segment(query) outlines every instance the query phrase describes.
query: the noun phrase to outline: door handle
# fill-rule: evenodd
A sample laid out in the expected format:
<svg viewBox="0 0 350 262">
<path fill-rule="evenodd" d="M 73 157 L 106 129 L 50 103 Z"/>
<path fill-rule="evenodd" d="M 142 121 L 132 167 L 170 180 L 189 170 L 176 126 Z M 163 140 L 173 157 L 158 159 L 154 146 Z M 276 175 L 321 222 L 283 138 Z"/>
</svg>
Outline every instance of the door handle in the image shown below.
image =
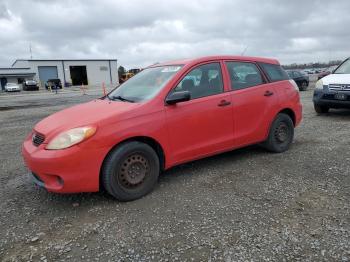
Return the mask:
<svg viewBox="0 0 350 262">
<path fill-rule="evenodd" d="M 231 104 L 231 102 L 226 100 L 221 100 L 219 104 L 217 105 L 220 107 L 222 107 L 227 106 Z"/>
<path fill-rule="evenodd" d="M 273 95 L 274 93 L 268 90 L 264 93 L 264 96 L 268 97 Z"/>
</svg>

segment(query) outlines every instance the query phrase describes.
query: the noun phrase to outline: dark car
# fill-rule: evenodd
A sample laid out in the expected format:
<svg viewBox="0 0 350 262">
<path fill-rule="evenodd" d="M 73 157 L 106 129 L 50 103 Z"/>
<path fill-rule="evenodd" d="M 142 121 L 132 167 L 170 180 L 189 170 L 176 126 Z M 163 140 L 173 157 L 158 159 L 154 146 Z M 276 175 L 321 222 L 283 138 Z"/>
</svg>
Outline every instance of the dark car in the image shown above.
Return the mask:
<svg viewBox="0 0 350 262">
<path fill-rule="evenodd" d="M 306 91 L 309 85 L 309 77 L 301 72 L 296 70 L 288 70 L 287 72 L 290 78 L 294 80 L 298 86 L 300 91 Z"/>
<path fill-rule="evenodd" d="M 24 91 L 34 90 L 38 91 L 36 90 L 39 90 L 39 87 L 36 81 L 34 80 L 26 80 L 22 83 L 22 87 Z"/>
<path fill-rule="evenodd" d="M 48 89 L 49 89 L 49 87 L 52 89 L 62 89 L 62 84 L 60 79 L 49 79 L 45 84 L 45 88 Z"/>
</svg>

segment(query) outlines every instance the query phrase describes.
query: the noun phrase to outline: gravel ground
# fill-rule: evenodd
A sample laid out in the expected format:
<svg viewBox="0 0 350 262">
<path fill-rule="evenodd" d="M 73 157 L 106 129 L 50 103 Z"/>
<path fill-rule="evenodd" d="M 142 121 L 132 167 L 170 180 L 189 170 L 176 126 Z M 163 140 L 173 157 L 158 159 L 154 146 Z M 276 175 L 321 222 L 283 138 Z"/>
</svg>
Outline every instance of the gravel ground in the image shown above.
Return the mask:
<svg viewBox="0 0 350 262">
<path fill-rule="evenodd" d="M 162 175 L 158 185 L 152 193 L 137 201 L 121 203 L 102 193 L 67 195 L 52 194 L 36 187 L 29 181 L 20 153 L 21 142 L 37 121 L 50 114 L 71 105 L 89 100 L 95 96 L 56 97 L 54 101 L 45 99 L 42 105 L 36 97 L 37 106 L 24 108 L 18 107 L 0 111 L 0 160 L 0 261 L 80 261 L 109 261 L 271 261 L 350 261 L 350 255 L 350 131 L 350 111 L 335 110 L 323 116 L 315 116 L 312 105 L 312 90 L 301 93 L 304 110 L 304 120 L 296 130 L 295 141 L 289 151 L 281 154 L 272 154 L 254 146 L 208 158 L 173 168 Z"/>
</svg>

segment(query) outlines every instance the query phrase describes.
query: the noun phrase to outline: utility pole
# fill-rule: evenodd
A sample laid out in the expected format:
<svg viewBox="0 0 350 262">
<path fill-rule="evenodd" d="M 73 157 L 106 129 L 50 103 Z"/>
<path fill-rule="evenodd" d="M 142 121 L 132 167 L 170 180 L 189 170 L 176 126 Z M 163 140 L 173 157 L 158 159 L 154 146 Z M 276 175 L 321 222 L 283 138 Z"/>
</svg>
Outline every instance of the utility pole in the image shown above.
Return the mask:
<svg viewBox="0 0 350 262">
<path fill-rule="evenodd" d="M 32 51 L 31 42 L 29 45 L 30 57 L 31 61 L 32 59 Z"/>
</svg>

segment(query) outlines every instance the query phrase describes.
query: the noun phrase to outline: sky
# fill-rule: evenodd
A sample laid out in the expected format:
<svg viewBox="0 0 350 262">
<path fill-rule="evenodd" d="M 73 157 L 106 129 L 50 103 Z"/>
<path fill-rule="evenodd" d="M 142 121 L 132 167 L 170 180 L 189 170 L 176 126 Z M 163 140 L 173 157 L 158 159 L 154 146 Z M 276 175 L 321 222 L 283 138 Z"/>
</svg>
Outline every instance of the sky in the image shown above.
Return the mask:
<svg viewBox="0 0 350 262">
<path fill-rule="evenodd" d="M 349 32 L 350 22 L 350 0 L 296 0 L 292 1 L 282 0 L 217 0 L 213 1 L 181 0 L 172 1 L 150 0 L 139 1 L 135 0 L 56 0 L 0 0 L 0 66 L 10 66 L 15 59 L 30 59 L 30 47 L 33 59 L 80 59 L 93 58 L 118 59 L 118 64 L 127 68 L 142 67 L 158 62 L 176 59 L 225 54 L 269 57 L 276 58 L 283 64 L 313 62 L 323 62 L 331 60 L 342 60 L 350 56 L 350 36 Z"/>
</svg>

